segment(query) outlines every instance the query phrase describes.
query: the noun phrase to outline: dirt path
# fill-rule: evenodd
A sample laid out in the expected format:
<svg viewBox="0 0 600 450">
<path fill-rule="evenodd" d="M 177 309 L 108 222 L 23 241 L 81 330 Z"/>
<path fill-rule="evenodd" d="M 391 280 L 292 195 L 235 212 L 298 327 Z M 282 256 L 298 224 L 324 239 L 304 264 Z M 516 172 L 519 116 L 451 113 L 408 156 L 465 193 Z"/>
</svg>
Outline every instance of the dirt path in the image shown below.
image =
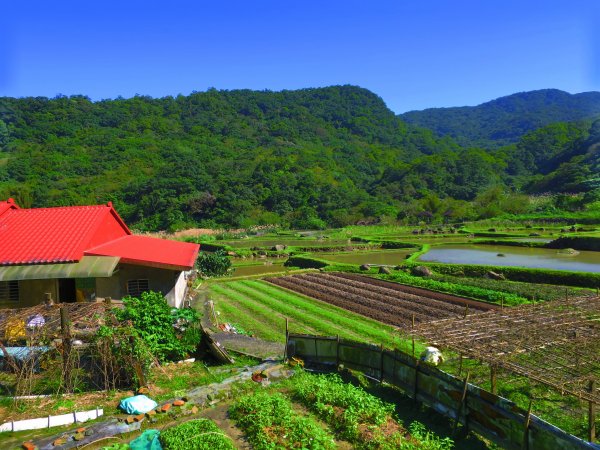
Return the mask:
<svg viewBox="0 0 600 450">
<path fill-rule="evenodd" d="M 248 443 L 244 434 L 240 429 L 236 427 L 233 421 L 229 417 L 228 413 L 229 403 L 223 403 L 204 411 L 200 416 L 214 421 L 217 425 L 233 442 L 237 449 L 244 450 L 248 450 L 252 448 L 250 444 Z"/>
<path fill-rule="evenodd" d="M 283 357 L 285 344 L 281 343 L 267 341 L 238 334 L 221 332 L 223 333 L 214 333 L 212 337 L 228 350 L 236 351 L 264 359 L 269 358 L 279 359 Z"/>
</svg>

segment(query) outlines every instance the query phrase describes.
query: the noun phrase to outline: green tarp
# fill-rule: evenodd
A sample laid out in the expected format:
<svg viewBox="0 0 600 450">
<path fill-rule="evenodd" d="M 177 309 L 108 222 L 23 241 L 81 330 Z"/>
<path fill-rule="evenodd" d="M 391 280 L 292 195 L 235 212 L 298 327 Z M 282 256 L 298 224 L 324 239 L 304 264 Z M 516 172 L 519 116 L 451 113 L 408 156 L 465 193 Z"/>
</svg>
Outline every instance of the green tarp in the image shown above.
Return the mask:
<svg viewBox="0 0 600 450">
<path fill-rule="evenodd" d="M 78 263 L 52 264 L 25 265 L 15 266 L 0 266 L 0 281 L 26 280 L 45 279 L 74 278 L 86 278 L 111 277 L 119 261 L 120 257 L 96 256 L 84 256 Z"/>
</svg>

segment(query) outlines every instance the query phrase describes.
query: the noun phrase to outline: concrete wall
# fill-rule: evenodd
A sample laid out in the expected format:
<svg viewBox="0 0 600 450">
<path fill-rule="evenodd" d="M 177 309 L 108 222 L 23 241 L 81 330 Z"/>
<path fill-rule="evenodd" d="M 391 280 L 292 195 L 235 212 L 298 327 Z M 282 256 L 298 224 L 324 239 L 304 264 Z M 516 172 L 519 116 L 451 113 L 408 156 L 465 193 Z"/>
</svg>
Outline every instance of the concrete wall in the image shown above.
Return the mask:
<svg viewBox="0 0 600 450">
<path fill-rule="evenodd" d="M 58 297 L 58 287 L 57 280 L 53 279 L 46 279 L 44 280 L 23 280 L 19 281 L 19 300 L 18 305 L 14 303 L 10 306 L 6 305 L 6 307 L 18 308 L 32 306 L 44 303 L 46 297 L 45 293 L 49 292 L 54 300 L 56 301 Z"/>
<path fill-rule="evenodd" d="M 117 272 L 111 278 L 96 278 L 96 296 L 102 298 L 110 297 L 114 299 L 119 299 L 127 295 L 127 281 L 137 279 L 149 279 L 149 289 L 153 291 L 160 292 L 167 297 L 170 305 L 179 307 L 183 301 L 183 296 L 185 291 L 186 281 L 183 272 L 179 271 L 140 266 L 125 264 L 119 264 Z"/>
</svg>

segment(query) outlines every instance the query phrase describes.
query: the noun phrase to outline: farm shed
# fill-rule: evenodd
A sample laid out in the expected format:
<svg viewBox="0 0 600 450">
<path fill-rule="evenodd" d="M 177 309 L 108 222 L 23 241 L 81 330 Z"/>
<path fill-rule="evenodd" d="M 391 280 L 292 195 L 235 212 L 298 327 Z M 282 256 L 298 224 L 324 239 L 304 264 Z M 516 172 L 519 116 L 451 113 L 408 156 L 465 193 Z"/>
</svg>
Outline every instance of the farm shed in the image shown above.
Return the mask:
<svg viewBox="0 0 600 450">
<path fill-rule="evenodd" d="M 199 250 L 200 245 L 144 236 L 133 235 L 111 204 L 102 205 L 23 209 L 10 200 L 0 203 L 0 308 L 21 308 L 44 303 L 47 298 L 60 302 L 86 302 L 108 297 L 116 299 L 150 290 L 161 292 L 168 300 L 171 306 L 180 307 L 184 299 L 187 288 L 186 274 L 192 269 Z"/>
</svg>

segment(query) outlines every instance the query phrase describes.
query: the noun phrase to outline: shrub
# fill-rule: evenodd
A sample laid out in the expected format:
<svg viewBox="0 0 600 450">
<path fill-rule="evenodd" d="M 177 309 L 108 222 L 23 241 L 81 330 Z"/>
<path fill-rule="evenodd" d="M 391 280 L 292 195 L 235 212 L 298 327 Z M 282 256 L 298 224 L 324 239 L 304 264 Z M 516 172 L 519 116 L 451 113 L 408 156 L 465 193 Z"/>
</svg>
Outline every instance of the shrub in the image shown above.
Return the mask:
<svg viewBox="0 0 600 450">
<path fill-rule="evenodd" d="M 203 275 L 211 277 L 225 275 L 229 270 L 231 266 L 231 261 L 224 250 L 217 250 L 216 252 L 212 253 L 201 252 L 198 257 L 196 262 L 196 266 Z"/>
<path fill-rule="evenodd" d="M 125 297 L 123 301 L 125 308 L 115 311 L 116 318 L 123 322 L 131 323 L 132 327 L 136 334 L 159 361 L 176 360 L 184 358 L 187 354 L 194 351 L 199 342 L 199 336 L 195 330 L 194 325 L 198 318 L 191 312 L 190 321 L 184 330 L 175 328 L 174 323 L 180 317 L 172 315 L 171 308 L 162 294 L 154 292 L 143 292 L 139 298 L 133 297 Z"/>
</svg>

